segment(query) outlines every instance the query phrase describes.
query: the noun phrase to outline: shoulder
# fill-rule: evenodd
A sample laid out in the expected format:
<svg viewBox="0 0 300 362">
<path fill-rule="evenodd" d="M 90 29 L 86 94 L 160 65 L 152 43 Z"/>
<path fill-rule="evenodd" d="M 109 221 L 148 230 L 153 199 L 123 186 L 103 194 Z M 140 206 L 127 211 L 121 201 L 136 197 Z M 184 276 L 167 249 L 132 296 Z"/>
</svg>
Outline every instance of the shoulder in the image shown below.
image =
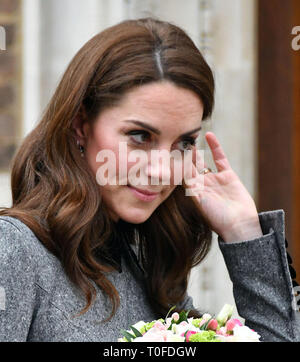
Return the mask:
<svg viewBox="0 0 300 362">
<path fill-rule="evenodd" d="M 9 273 L 9 271 L 18 273 L 26 272 L 27 275 L 36 274 L 38 279 L 49 279 L 50 275 L 59 270 L 60 262 L 55 256 L 50 253 L 27 225 L 18 219 L 10 216 L 0 216 L 0 259 L 3 269 L 5 266 L 5 274 Z"/>
<path fill-rule="evenodd" d="M 9 252 L 18 251 L 27 252 L 34 256 L 35 253 L 37 253 L 41 256 L 46 256 L 48 252 L 47 253 L 46 249 L 35 235 L 31 229 L 24 223 L 18 219 L 10 216 L 0 216 L 0 247 L 2 252 Z"/>
</svg>

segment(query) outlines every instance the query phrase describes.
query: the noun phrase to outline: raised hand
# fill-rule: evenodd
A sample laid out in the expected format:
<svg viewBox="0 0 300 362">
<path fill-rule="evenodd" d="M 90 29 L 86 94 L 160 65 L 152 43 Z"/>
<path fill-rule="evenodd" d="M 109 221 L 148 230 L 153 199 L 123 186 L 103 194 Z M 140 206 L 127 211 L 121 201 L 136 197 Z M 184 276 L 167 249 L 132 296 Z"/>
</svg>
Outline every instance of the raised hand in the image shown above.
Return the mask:
<svg viewBox="0 0 300 362">
<path fill-rule="evenodd" d="M 184 182 L 183 184 L 190 192 L 195 190 L 194 195 L 198 201 L 203 216 L 213 231 L 220 235 L 223 240 L 227 242 L 247 240 L 262 236 L 262 232 L 255 203 L 251 196 L 237 175 L 233 170 L 215 134 L 208 131 L 205 135 L 206 140 L 210 148 L 217 171 L 204 174 L 199 173 L 201 170 L 196 168 L 196 148 L 194 149 L 193 160 L 193 169 L 192 176 L 194 181 L 191 186 Z M 203 159 L 200 168 L 207 167 Z"/>
</svg>

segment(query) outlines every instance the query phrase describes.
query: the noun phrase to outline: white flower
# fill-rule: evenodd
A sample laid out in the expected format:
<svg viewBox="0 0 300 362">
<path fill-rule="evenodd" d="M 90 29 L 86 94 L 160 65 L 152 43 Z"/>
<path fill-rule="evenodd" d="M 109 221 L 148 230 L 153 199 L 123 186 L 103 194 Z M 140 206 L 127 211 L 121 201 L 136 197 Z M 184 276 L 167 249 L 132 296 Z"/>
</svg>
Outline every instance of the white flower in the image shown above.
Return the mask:
<svg viewBox="0 0 300 362">
<path fill-rule="evenodd" d="M 133 342 L 165 342 L 163 336 L 158 333 L 156 334 L 153 333 L 153 334 L 146 335 L 146 334 L 142 337 L 138 337 L 134 339 L 133 338 Z"/>
<path fill-rule="evenodd" d="M 168 330 L 164 330 L 153 327 L 145 333 L 142 337 L 138 337 L 133 340 L 135 342 L 164 342 L 173 341 L 174 336 L 173 332 Z"/>
<path fill-rule="evenodd" d="M 172 332 L 172 335 L 168 336 L 167 342 L 183 342 L 185 341 L 185 337 L 177 335 L 178 334 L 173 334 Z"/>
<path fill-rule="evenodd" d="M 131 325 L 140 332 L 142 327 L 146 324 L 144 321 L 140 321 L 136 323 L 137 324 Z M 132 330 L 129 330 L 129 333 L 134 334 Z"/>
<path fill-rule="evenodd" d="M 217 335 L 216 337 L 220 339 L 221 341 L 226 342 L 259 342 L 260 335 L 246 326 L 237 326 L 233 328 L 233 335 L 228 336 L 222 335 Z"/>
<path fill-rule="evenodd" d="M 170 317 L 166 319 L 166 324 L 165 322 L 166 328 L 167 330 L 171 324 L 172 318 Z"/>
<path fill-rule="evenodd" d="M 210 320 L 212 317 L 210 314 L 206 313 L 202 315 L 202 319 L 206 321 Z"/>
<path fill-rule="evenodd" d="M 233 337 L 234 337 L 236 341 L 247 342 L 247 341 L 252 342 L 259 342 L 259 338 L 261 337 L 259 334 L 248 327 L 246 326 L 235 326 L 233 329 Z"/>
<path fill-rule="evenodd" d="M 223 326 L 226 322 L 226 321 L 230 319 L 232 315 L 234 307 L 232 305 L 226 304 L 225 304 L 217 316 L 217 318 L 216 318 L 219 324 L 219 325 Z"/>
<path fill-rule="evenodd" d="M 179 323 L 181 324 L 173 324 L 172 327 L 172 332 L 180 336 L 180 335 L 185 333 L 188 330 L 192 331 L 199 332 L 199 329 L 190 323 L 184 322 Z"/>
</svg>

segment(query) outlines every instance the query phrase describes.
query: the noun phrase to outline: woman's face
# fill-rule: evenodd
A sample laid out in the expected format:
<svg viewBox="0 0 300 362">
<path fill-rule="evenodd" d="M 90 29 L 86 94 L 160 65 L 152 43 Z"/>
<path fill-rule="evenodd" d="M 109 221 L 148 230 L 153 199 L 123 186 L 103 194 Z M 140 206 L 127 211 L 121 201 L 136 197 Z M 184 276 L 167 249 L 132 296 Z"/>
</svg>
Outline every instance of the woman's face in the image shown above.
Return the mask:
<svg viewBox="0 0 300 362">
<path fill-rule="evenodd" d="M 182 156 L 185 150 L 192 149 L 194 141 L 199 134 L 203 112 L 203 105 L 196 93 L 186 89 L 179 87 L 168 81 L 163 81 L 139 86 L 128 92 L 122 99 L 120 104 L 102 111 L 93 124 L 84 123 L 82 130 L 80 141 L 84 148 L 85 158 L 97 179 L 103 200 L 108 209 L 113 220 L 116 221 L 120 218 L 131 223 L 141 223 L 147 220 L 159 205 L 166 200 L 175 188 L 174 177 L 174 165 L 171 161 L 169 167 L 160 167 L 163 161 L 151 161 L 151 151 L 156 150 L 160 151 L 165 150 L 170 153 L 174 150 L 178 150 Z M 135 150 L 144 154 L 147 158 L 128 159 L 130 152 Z M 131 174 L 137 176 L 136 180 L 143 180 L 139 185 L 128 176 L 134 164 L 139 171 Z M 98 152 L 102 153 L 108 151 L 115 161 L 111 158 L 101 158 Z M 107 177 L 108 183 L 104 185 L 99 184 L 100 175 Z M 155 193 L 155 195 L 148 197 L 140 193 L 136 189 Z M 118 184 L 110 184 L 113 176 L 115 176 Z M 108 167 L 109 171 L 103 172 Z"/>
</svg>

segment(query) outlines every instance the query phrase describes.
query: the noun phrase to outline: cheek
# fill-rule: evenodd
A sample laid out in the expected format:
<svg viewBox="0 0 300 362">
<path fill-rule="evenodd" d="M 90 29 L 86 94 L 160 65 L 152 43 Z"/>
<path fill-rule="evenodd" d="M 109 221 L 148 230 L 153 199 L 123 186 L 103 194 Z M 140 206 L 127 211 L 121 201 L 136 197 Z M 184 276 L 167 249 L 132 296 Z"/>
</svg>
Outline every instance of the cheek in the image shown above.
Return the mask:
<svg viewBox="0 0 300 362">
<path fill-rule="evenodd" d="M 119 150 L 118 143 L 110 141 L 108 137 L 106 140 L 97 141 L 97 139 L 93 139 L 88 143 L 85 154 L 86 159 L 90 167 L 95 175 L 96 176 L 100 169 L 104 170 L 105 168 L 109 169 L 109 175 L 113 177 L 118 174 Z M 107 170 L 106 175 L 107 177 L 108 172 Z"/>
<path fill-rule="evenodd" d="M 138 161 L 130 162 L 128 160 L 128 150 L 123 146 L 118 144 L 104 143 L 101 144 L 91 143 L 88 148 L 85 156 L 93 172 L 98 179 L 102 174 L 103 180 L 108 180 L 108 186 L 112 185 L 116 186 L 114 182 L 110 183 L 109 180 L 112 179 L 116 180 L 117 185 L 127 185 L 128 181 L 128 173 L 133 166 L 137 164 Z"/>
<path fill-rule="evenodd" d="M 178 185 L 172 185 L 169 187 L 170 188 L 166 190 L 163 195 L 163 199 L 162 202 L 164 201 L 170 196 L 177 186 Z"/>
</svg>

